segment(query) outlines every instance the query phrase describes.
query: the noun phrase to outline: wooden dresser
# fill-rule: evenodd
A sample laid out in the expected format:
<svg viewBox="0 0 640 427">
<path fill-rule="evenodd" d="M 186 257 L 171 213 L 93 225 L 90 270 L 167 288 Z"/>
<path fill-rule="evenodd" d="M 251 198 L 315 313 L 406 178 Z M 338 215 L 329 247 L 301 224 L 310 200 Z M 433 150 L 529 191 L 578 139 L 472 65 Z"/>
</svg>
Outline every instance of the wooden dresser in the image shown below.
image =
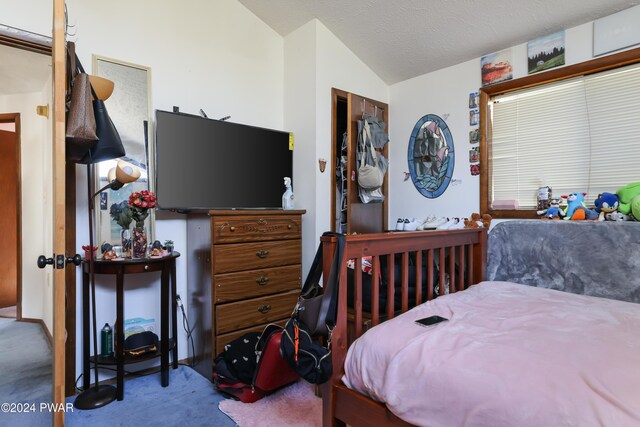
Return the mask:
<svg viewBox="0 0 640 427">
<path fill-rule="evenodd" d="M 301 254 L 302 216 L 305 210 L 216 210 L 203 214 L 189 214 L 187 218 L 188 284 L 188 317 L 193 333 L 195 349 L 196 370 L 207 378 L 212 379 L 213 360 L 227 343 L 247 332 L 263 330 L 268 323 L 283 323 L 291 314 L 301 289 Z"/>
</svg>

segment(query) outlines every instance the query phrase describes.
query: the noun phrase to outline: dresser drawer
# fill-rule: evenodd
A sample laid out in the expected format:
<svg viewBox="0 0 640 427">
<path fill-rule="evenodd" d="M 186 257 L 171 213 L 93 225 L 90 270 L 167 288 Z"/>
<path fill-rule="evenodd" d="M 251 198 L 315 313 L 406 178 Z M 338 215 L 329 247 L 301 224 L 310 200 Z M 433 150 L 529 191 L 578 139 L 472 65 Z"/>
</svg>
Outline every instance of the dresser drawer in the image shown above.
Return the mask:
<svg viewBox="0 0 640 427">
<path fill-rule="evenodd" d="M 218 245 L 213 245 L 213 274 L 217 274 L 254 269 L 300 264 L 301 240 L 282 240 L 284 241 L 267 242 L 245 243 Z"/>
<path fill-rule="evenodd" d="M 220 353 L 224 350 L 224 346 L 247 333 L 254 332 L 262 332 L 268 324 L 276 324 L 284 328 L 286 322 L 290 317 L 279 320 L 253 327 L 239 330 L 225 334 L 219 335 L 216 338 L 216 355 Z"/>
<path fill-rule="evenodd" d="M 279 320 L 290 316 L 296 304 L 300 291 L 297 290 L 286 293 L 217 305 L 215 317 L 216 321 L 215 329 L 217 334 L 222 334 L 246 328 Z"/>
<path fill-rule="evenodd" d="M 284 267 L 277 267 L 223 274 L 219 274 L 214 277 L 215 288 L 214 291 L 214 303 L 224 303 L 242 299 L 267 295 L 292 290 L 300 290 L 301 286 L 301 266 L 298 264 Z"/>
<path fill-rule="evenodd" d="M 266 215 L 262 216 L 252 215 L 235 215 L 233 216 L 216 216 L 212 217 L 212 240 L 213 244 L 226 243 L 235 243 L 255 241 L 263 241 L 287 239 L 299 239 L 301 236 L 301 219 L 300 215 Z"/>
</svg>

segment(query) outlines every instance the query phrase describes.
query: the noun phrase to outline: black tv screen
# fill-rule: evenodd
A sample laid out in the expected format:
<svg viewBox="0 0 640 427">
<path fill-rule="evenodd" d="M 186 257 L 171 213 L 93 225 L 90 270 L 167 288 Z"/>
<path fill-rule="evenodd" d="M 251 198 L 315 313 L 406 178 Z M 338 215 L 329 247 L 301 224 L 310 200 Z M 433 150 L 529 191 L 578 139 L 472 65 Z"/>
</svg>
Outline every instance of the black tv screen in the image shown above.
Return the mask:
<svg viewBox="0 0 640 427">
<path fill-rule="evenodd" d="M 156 130 L 155 147 L 156 169 L 156 194 L 159 208 L 181 211 L 209 209 L 258 208 L 282 208 L 281 197 L 285 190 L 284 177 L 292 177 L 292 151 L 289 146 L 289 134 L 285 132 L 250 126 L 185 114 L 156 110 Z"/>
</svg>

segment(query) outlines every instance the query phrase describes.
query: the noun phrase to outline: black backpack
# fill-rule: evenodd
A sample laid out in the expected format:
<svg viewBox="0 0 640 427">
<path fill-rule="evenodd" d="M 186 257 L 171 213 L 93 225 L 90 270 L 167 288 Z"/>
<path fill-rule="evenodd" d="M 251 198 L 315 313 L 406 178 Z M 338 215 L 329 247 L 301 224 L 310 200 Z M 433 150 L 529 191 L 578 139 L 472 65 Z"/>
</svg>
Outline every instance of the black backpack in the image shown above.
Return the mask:
<svg viewBox="0 0 640 427">
<path fill-rule="evenodd" d="M 297 304 L 291 317 L 287 322 L 284 329 L 281 342 L 281 351 L 283 359 L 305 380 L 314 384 L 321 384 L 325 382 L 331 377 L 332 372 L 331 349 L 331 331 L 336 324 L 339 268 L 342 264 L 345 242 L 345 236 L 341 234 L 328 232 L 323 234 L 337 237 L 337 248 L 326 283 L 325 289 L 319 288 L 319 282 L 322 271 L 322 243 L 320 243 Z M 326 346 L 316 339 L 326 335 Z M 313 327 L 317 331 L 324 329 L 329 333 L 311 333 Z M 305 324 L 305 320 L 313 323 L 311 327 Z M 317 289 L 321 289 L 322 293 L 318 295 Z M 322 328 L 318 328 L 318 323 L 322 323 Z M 313 300 L 312 304 L 305 303 Z M 311 308 L 314 312 L 310 313 Z"/>
</svg>

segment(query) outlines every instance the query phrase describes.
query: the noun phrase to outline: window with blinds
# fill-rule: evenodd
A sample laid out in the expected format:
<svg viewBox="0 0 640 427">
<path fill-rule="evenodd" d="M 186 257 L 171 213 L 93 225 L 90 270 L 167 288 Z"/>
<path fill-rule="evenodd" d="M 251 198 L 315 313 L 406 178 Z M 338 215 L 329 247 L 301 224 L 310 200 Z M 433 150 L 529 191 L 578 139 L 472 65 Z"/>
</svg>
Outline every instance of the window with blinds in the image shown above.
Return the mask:
<svg viewBox="0 0 640 427">
<path fill-rule="evenodd" d="M 489 153 L 491 161 L 489 199 L 491 207 L 495 201 L 516 200 L 520 209 L 535 209 L 537 202 L 537 188 L 550 185 L 555 197 L 573 192 L 587 192 L 586 201 L 590 205 L 600 192 L 612 192 L 629 183 L 640 181 L 640 65 L 634 65 L 521 90 L 493 97 L 490 102 L 491 142 Z"/>
</svg>

